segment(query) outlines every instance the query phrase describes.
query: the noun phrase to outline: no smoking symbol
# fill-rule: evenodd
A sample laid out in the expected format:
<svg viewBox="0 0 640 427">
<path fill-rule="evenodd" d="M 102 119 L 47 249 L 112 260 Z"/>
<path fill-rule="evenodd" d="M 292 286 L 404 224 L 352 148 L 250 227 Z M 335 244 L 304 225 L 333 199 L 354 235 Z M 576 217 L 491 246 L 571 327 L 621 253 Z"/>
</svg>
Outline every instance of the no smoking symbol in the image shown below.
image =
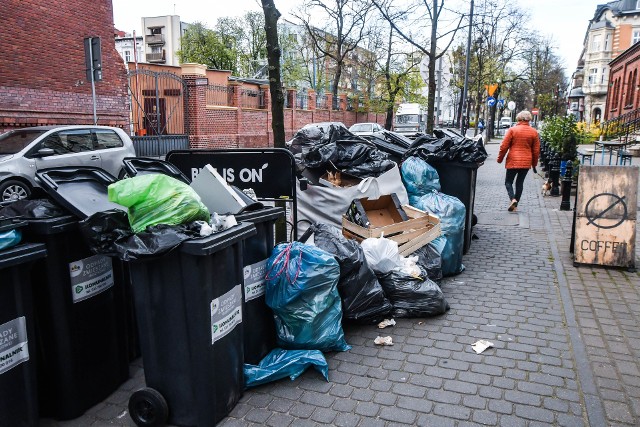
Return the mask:
<svg viewBox="0 0 640 427">
<path fill-rule="evenodd" d="M 610 193 L 602 193 L 592 197 L 586 204 L 586 208 L 588 224 L 592 224 L 598 228 L 609 229 L 617 227 L 627 219 L 628 213 L 627 206 L 624 200 L 626 196 L 620 197 L 617 195 Z M 608 212 L 619 204 L 622 204 L 623 212 L 618 222 L 612 225 L 604 225 L 597 222 L 600 219 Z M 591 212 L 590 207 L 592 203 L 596 204 L 596 200 L 601 200 L 605 198 L 609 200 L 604 204 L 609 206 L 599 213 Z"/>
</svg>

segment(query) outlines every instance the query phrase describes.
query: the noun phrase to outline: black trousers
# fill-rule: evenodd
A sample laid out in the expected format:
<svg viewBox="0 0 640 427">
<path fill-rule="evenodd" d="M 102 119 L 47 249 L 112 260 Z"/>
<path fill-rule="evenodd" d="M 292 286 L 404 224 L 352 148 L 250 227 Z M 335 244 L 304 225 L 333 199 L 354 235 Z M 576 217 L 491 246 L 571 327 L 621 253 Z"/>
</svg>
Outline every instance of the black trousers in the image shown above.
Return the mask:
<svg viewBox="0 0 640 427">
<path fill-rule="evenodd" d="M 507 169 L 506 171 L 505 186 L 508 192 L 509 200 L 515 199 L 519 202 L 522 194 L 523 188 L 523 182 L 529 170 L 528 168 L 526 169 Z M 515 187 L 515 193 L 514 195 L 513 184 L 514 178 L 516 182 Z"/>
</svg>

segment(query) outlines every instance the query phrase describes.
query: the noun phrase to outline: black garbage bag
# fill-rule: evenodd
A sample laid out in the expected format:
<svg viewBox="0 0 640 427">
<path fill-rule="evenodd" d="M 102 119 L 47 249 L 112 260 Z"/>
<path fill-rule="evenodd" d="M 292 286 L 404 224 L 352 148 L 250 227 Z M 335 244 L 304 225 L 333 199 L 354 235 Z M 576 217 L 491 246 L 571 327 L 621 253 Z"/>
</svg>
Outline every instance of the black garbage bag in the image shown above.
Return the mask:
<svg viewBox="0 0 640 427">
<path fill-rule="evenodd" d="M 322 124 L 305 126 L 296 133 L 293 138 L 288 144 L 290 151 L 295 154 L 305 152 L 313 147 L 343 139 L 353 138 L 354 136 L 346 127 L 336 124 L 328 123 L 330 124 Z"/>
<path fill-rule="evenodd" d="M 179 246 L 183 241 L 199 237 L 199 226 L 193 223 L 178 225 L 172 225 L 160 224 L 148 227 L 145 231 L 135 234 L 129 225 L 126 212 L 118 210 L 109 210 L 92 215 L 79 223 L 80 229 L 92 253 L 118 257 L 124 261 L 138 260 L 147 257 L 154 257 L 162 255 Z"/>
<path fill-rule="evenodd" d="M 389 155 L 377 149 L 376 145 L 355 135 L 350 139 L 344 139 L 312 147 L 306 154 L 303 153 L 301 160 L 302 165 L 308 168 L 326 170 L 335 168 L 360 178 L 373 177 L 377 177 L 388 170 L 392 169 L 395 163 L 389 159 Z"/>
<path fill-rule="evenodd" d="M 418 256 L 417 264 L 426 272 L 428 278 L 434 281 L 439 280 L 443 278 L 442 267 L 442 258 L 437 248 L 429 244 L 428 244 L 412 253 L 410 256 Z"/>
<path fill-rule="evenodd" d="M 362 247 L 356 241 L 345 238 L 337 228 L 326 224 L 315 224 L 312 228 L 314 236 L 314 245 L 334 256 L 340 267 L 340 275 L 338 283 L 338 291 L 342 300 L 343 319 L 366 323 L 377 323 L 387 317 L 391 311 L 392 307 L 383 290 L 375 274 L 366 261 Z"/>
<path fill-rule="evenodd" d="M 394 270 L 386 274 L 379 276 L 380 283 L 385 293 L 390 300 L 393 306 L 392 313 L 394 317 L 426 317 L 439 315 L 444 313 L 450 308 L 439 286 L 434 282 L 428 278 L 425 271 L 421 271 L 421 275 L 417 277 L 407 274 L 397 270 Z"/>
<path fill-rule="evenodd" d="M 452 161 L 482 163 L 488 156 L 481 139 L 476 140 L 464 137 L 456 132 L 448 130 L 435 129 L 432 136 L 426 136 L 416 139 L 409 149 L 404 155 L 403 159 L 413 156 L 417 156 L 426 161 Z"/>
<path fill-rule="evenodd" d="M 10 203 L 3 207 L 0 207 L 0 217 L 30 219 L 39 219 L 60 217 L 69 214 L 66 210 L 48 199 L 32 199 L 30 200 L 24 199 Z"/>
</svg>

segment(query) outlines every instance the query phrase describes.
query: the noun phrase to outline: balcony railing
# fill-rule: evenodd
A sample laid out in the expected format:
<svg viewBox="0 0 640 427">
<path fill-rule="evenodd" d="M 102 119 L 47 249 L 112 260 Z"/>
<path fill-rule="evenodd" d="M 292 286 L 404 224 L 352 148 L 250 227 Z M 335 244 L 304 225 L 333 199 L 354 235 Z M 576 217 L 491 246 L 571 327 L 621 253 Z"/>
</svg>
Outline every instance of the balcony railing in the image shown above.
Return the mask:
<svg viewBox="0 0 640 427">
<path fill-rule="evenodd" d="M 152 63 L 164 62 L 166 61 L 165 56 L 165 51 L 164 51 L 160 53 L 147 53 L 146 56 L 146 61 Z"/>
<path fill-rule="evenodd" d="M 146 44 L 150 45 L 159 44 L 163 44 L 165 43 L 164 36 L 163 34 L 157 34 L 153 35 L 146 35 L 145 38 Z"/>
</svg>

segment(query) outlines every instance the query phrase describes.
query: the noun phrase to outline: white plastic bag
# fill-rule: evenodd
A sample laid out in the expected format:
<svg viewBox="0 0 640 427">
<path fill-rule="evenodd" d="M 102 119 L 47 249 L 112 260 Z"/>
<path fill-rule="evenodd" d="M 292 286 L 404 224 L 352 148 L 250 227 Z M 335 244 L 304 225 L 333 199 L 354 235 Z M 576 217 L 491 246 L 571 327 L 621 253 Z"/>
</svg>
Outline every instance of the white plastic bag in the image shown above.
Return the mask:
<svg viewBox="0 0 640 427">
<path fill-rule="evenodd" d="M 395 241 L 381 237 L 382 238 L 371 238 L 363 240 L 361 244 L 367 261 L 376 274 L 385 274 L 397 268 L 400 268 L 404 266 L 403 257 L 399 254 L 398 245 Z"/>
</svg>

